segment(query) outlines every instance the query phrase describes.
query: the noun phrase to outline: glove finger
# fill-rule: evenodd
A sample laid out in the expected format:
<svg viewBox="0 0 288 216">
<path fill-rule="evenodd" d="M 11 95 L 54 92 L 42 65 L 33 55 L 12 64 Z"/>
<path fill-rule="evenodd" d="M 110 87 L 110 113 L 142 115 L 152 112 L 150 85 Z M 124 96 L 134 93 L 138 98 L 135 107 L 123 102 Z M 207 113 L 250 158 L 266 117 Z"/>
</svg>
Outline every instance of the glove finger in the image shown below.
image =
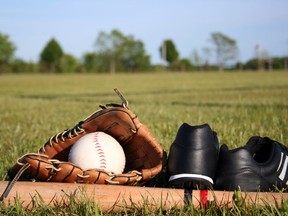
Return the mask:
<svg viewBox="0 0 288 216">
<path fill-rule="evenodd" d="M 51 177 L 49 180 L 49 181 L 54 182 L 76 182 L 76 180 L 78 177 L 78 175 L 83 175 L 83 170 L 79 167 L 72 163 L 68 162 L 58 161 L 54 161 L 56 162 L 53 162 L 54 169 L 51 169 L 51 174 L 50 172 Z"/>
<path fill-rule="evenodd" d="M 84 171 L 84 176 L 79 176 L 79 178 L 77 182 L 93 184 L 105 184 L 107 179 L 109 180 L 111 177 L 108 173 L 102 170 L 96 169 L 91 169 Z"/>
<path fill-rule="evenodd" d="M 52 165 L 47 156 L 45 155 L 31 153 L 29 154 L 23 155 L 22 157 L 18 159 L 16 164 L 9 170 L 9 175 L 12 179 L 24 165 L 28 163 L 30 166 L 29 168 L 25 170 L 20 179 L 27 180 L 35 179 L 36 180 L 45 181 L 50 178 L 49 169 L 47 169 L 47 167 L 51 167 Z"/>
<path fill-rule="evenodd" d="M 107 180 L 108 184 L 112 184 L 129 185 L 141 185 L 138 183 L 142 180 L 142 176 L 141 172 L 135 171 L 130 171 L 132 172 L 122 174 L 118 174 L 112 177 L 111 180 Z"/>
</svg>

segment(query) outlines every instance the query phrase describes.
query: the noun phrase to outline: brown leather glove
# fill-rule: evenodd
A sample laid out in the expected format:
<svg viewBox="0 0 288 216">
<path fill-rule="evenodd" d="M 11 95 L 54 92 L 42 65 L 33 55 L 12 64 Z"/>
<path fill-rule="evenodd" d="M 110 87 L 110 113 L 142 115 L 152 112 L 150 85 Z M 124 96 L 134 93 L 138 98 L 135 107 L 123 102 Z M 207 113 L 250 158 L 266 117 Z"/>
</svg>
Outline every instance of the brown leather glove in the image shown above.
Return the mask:
<svg viewBox="0 0 288 216">
<path fill-rule="evenodd" d="M 166 159 L 166 154 L 163 149 L 156 140 L 149 132 L 146 126 L 142 124 L 134 113 L 128 109 L 128 103 L 118 90 L 115 90 L 122 100 L 122 105 L 110 104 L 105 106 L 101 106 L 100 110 L 94 113 L 83 121 L 79 122 L 76 126 L 71 129 L 66 130 L 51 137 L 38 151 L 38 153 L 29 153 L 24 155 L 18 159 L 16 164 L 9 170 L 8 174 L 11 179 L 21 176 L 22 180 L 50 181 L 53 182 L 72 182 L 83 183 L 112 184 L 135 185 L 143 185 L 148 181 L 155 177 L 162 169 L 162 164 Z M 71 146 L 80 138 L 85 135 L 97 131 L 102 131 L 114 137 L 121 145 L 124 151 L 126 159 L 126 164 L 123 174 L 117 174 L 109 173 L 96 169 L 84 170 L 72 163 L 68 162 L 68 157 Z"/>
</svg>

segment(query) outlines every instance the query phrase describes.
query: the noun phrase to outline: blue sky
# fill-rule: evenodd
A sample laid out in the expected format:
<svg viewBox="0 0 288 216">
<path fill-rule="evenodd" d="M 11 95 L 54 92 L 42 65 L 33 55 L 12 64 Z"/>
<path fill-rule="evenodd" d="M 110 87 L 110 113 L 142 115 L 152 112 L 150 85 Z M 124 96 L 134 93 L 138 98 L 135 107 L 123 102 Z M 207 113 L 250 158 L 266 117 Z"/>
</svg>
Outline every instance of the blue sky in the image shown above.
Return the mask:
<svg viewBox="0 0 288 216">
<path fill-rule="evenodd" d="M 269 52 L 273 56 L 281 56 L 288 55 L 288 0 L 282 0 L 173 0 L 120 0 L 108 0 L 104 1 L 96 0 L 84 0 L 80 1 L 74 0 L 1 0 L 0 15 L 0 32 L 9 35 L 10 40 L 14 42 L 17 48 L 16 53 L 17 57 L 27 60 L 37 61 L 44 46 L 53 36 L 59 42 L 65 53 L 71 54 L 78 58 L 82 57 L 85 52 L 90 52 L 94 50 L 94 43 L 100 31 L 109 32 L 113 29 L 117 29 L 126 35 L 131 35 L 144 42 L 147 54 L 151 56 L 152 63 L 161 63 L 158 49 L 163 39 L 171 39 L 175 44 L 181 58 L 189 58 L 194 49 L 201 53 L 204 47 L 211 47 L 209 40 L 211 32 L 220 32 L 236 40 L 240 51 L 239 60 L 246 61 L 255 56 L 255 45 L 260 43 L 260 48 Z"/>
</svg>

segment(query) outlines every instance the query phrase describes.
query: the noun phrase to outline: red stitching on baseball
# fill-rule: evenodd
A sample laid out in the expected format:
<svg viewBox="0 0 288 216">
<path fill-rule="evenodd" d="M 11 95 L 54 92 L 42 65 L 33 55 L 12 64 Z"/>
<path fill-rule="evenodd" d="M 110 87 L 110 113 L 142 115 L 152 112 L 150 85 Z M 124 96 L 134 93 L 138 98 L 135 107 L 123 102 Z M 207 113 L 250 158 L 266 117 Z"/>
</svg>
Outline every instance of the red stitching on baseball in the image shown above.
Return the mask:
<svg viewBox="0 0 288 216">
<path fill-rule="evenodd" d="M 94 139 L 95 147 L 97 152 L 100 159 L 100 168 L 102 169 L 106 169 L 106 159 L 105 154 L 103 150 L 101 145 L 98 140 L 98 133 L 96 133 Z"/>
</svg>

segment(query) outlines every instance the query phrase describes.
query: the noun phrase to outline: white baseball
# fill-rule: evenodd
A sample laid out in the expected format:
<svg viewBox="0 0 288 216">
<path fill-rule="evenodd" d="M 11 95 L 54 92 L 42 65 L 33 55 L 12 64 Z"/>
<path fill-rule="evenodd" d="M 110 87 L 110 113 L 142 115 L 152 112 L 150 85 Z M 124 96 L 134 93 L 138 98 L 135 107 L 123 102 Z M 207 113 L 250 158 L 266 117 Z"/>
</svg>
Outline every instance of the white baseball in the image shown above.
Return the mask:
<svg viewBox="0 0 288 216">
<path fill-rule="evenodd" d="M 121 145 L 111 136 L 103 132 L 93 132 L 95 133 L 90 133 L 82 137 L 77 141 L 74 144 L 71 148 L 68 158 L 69 161 L 77 165 L 84 170 L 95 169 L 95 168 L 104 170 L 107 172 L 112 172 L 116 174 L 120 174 L 124 171 L 126 161 L 124 152 Z"/>
</svg>

